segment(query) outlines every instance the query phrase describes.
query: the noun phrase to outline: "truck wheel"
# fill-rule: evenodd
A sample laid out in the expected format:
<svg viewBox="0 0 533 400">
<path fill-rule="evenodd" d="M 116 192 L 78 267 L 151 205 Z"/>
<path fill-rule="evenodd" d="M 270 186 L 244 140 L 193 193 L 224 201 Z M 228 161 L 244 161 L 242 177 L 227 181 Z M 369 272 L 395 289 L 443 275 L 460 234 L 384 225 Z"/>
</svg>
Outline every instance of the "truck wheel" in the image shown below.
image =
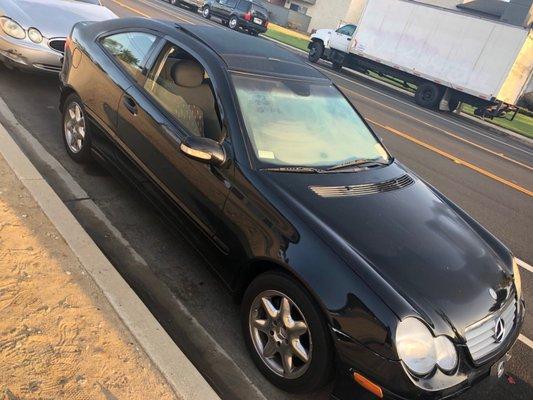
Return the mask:
<svg viewBox="0 0 533 400">
<path fill-rule="evenodd" d="M 228 23 L 229 28 L 233 30 L 237 30 L 239 27 L 239 21 L 237 17 L 235 16 L 231 16 Z"/>
<path fill-rule="evenodd" d="M 322 42 L 318 41 L 313 41 L 310 46 L 308 58 L 310 62 L 315 63 L 319 61 L 322 57 L 324 53 L 324 46 Z"/>
<path fill-rule="evenodd" d="M 333 61 L 332 64 L 332 69 L 335 71 L 340 72 L 342 70 L 343 66 L 342 64 L 335 61 Z"/>
<path fill-rule="evenodd" d="M 425 82 L 418 86 L 417 90 L 415 94 L 415 102 L 419 105 L 425 108 L 432 109 L 436 108 L 438 104 L 442 98 L 443 92 L 440 86 L 431 82 Z"/>
</svg>

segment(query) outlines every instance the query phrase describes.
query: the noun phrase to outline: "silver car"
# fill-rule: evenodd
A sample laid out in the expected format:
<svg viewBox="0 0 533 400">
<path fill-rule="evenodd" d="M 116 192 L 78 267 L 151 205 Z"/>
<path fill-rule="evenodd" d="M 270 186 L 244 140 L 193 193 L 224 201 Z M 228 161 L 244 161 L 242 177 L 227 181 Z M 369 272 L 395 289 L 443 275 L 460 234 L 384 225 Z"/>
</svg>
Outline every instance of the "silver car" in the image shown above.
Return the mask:
<svg viewBox="0 0 533 400">
<path fill-rule="evenodd" d="M 81 21 L 98 21 L 118 18 L 115 14 L 101 4 L 99 0 L 0 0 L 0 60 L 9 66 L 35 71 L 59 72 L 61 70 L 63 53 L 66 39 L 74 24 Z"/>
</svg>

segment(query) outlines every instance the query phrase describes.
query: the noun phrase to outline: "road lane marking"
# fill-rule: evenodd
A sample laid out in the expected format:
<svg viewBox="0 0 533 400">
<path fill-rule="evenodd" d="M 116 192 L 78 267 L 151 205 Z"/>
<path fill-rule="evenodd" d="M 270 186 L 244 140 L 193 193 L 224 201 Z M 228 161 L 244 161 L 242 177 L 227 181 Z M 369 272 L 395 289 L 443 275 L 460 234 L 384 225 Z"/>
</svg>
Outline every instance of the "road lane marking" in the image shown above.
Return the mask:
<svg viewBox="0 0 533 400">
<path fill-rule="evenodd" d="M 495 151 L 478 144 L 446 130 L 419 119 L 380 102 L 358 93 L 350 89 L 344 88 L 344 89 L 352 94 L 363 98 L 371 102 L 373 102 L 413 120 L 420 123 L 425 125 L 433 129 L 439 130 L 449 136 L 480 149 L 501 158 L 525 168 L 533 171 L 533 166 L 528 165 L 509 157 L 502 153 L 499 153 Z"/>
<path fill-rule="evenodd" d="M 521 267 L 530 272 L 533 273 L 533 266 L 530 265 L 524 261 L 523 261 L 519 259 L 515 259 L 517 260 L 517 264 Z"/>
<path fill-rule="evenodd" d="M 168 9 L 164 6 L 157 4 L 158 2 L 155 3 L 149 2 L 142 0 L 136 0 L 150 7 L 152 7 L 158 10 L 171 16 L 186 22 L 192 25 L 196 25 L 195 23 L 190 20 L 185 18 L 176 10 L 170 10 Z M 166 6 L 171 6 L 168 2 Z"/>
<path fill-rule="evenodd" d="M 522 334 L 519 334 L 519 335 L 518 339 L 532 349 L 533 349 L 533 341 Z"/>
<path fill-rule="evenodd" d="M 442 156 L 451 160 L 456 163 L 471 169 L 483 175 L 503 184 L 527 195 L 533 197 L 533 192 L 519 185 L 498 176 L 482 168 L 475 165 L 427 143 L 420 140 L 410 135 L 383 124 L 371 120 L 367 118 L 367 121 L 397 135 L 413 142 Z"/>
<path fill-rule="evenodd" d="M 120 1 L 116 0 L 109 0 L 121 6 L 122 7 L 141 15 L 146 18 L 152 18 L 151 16 L 140 11 L 136 9 L 135 8 L 125 4 Z"/>
</svg>

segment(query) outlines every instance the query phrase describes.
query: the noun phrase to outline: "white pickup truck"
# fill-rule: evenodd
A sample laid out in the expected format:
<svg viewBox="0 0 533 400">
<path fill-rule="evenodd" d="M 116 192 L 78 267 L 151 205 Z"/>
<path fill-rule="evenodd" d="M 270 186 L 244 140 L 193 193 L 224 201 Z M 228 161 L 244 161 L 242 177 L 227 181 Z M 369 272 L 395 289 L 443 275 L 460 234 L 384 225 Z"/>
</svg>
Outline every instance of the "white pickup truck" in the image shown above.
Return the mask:
<svg viewBox="0 0 533 400">
<path fill-rule="evenodd" d="M 309 61 L 316 62 L 322 58 L 331 61 L 334 70 L 340 70 L 343 66 L 363 72 L 373 71 L 416 86 L 415 101 L 423 107 L 437 109 L 454 110 L 461 101 L 477 108 L 476 114 L 492 117 L 505 115 L 505 111 L 516 111 L 519 99 L 533 90 L 533 34 L 531 30 L 452 10 L 408 0 L 369 0 L 358 24 L 347 24 L 335 30 L 321 29 L 311 36 L 309 48 Z"/>
</svg>

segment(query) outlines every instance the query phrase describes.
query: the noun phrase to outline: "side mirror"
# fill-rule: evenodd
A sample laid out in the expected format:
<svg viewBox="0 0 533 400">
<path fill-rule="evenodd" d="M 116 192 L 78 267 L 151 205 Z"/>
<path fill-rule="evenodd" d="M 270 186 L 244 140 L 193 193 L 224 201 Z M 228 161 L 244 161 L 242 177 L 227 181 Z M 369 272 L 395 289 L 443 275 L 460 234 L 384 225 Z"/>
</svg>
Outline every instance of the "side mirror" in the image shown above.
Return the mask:
<svg viewBox="0 0 533 400">
<path fill-rule="evenodd" d="M 187 137 L 182 142 L 180 146 L 180 151 L 190 158 L 203 163 L 220 166 L 226 162 L 226 154 L 223 147 L 217 142 L 211 139 L 203 137 Z"/>
</svg>

